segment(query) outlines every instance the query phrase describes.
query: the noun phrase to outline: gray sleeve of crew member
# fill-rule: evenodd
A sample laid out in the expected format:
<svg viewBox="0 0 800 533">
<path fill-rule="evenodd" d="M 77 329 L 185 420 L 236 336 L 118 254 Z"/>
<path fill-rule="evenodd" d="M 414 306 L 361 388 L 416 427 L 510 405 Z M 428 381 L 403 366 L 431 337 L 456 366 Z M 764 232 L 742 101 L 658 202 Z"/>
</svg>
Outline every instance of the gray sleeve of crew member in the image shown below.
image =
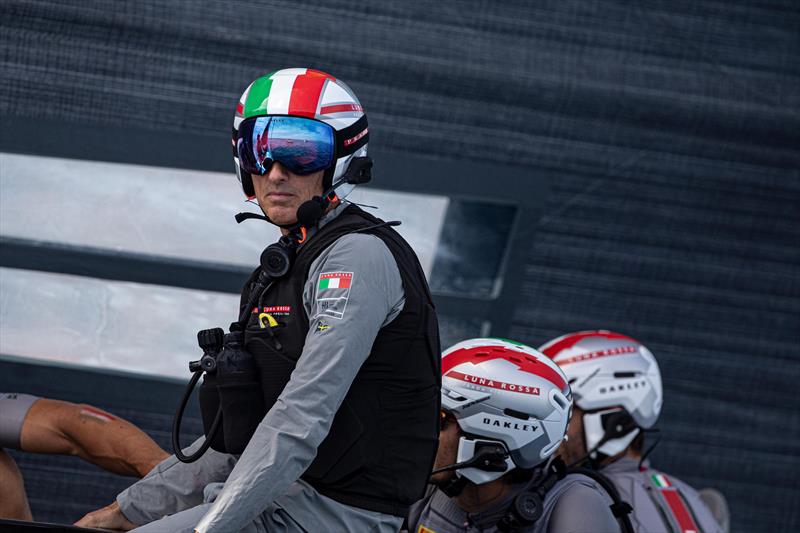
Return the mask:
<svg viewBox="0 0 800 533">
<path fill-rule="evenodd" d="M 0 448 L 22 449 L 20 439 L 25 419 L 30 409 L 40 398 L 32 395 L 20 393 L 0 393 Z"/>
<path fill-rule="evenodd" d="M 182 463 L 173 455 L 165 459 L 155 467 L 143 478 L 118 495 L 116 500 L 127 519 L 138 525 L 143 525 L 159 519 L 166 515 L 182 511 L 203 503 L 203 490 L 208 483 L 223 482 L 232 470 L 236 461 L 233 455 L 223 454 L 210 449 L 198 461 L 189 464 Z M 197 450 L 205 438 L 202 437 L 182 451 L 187 455 Z"/>
<path fill-rule="evenodd" d="M 237 531 L 252 521 L 273 501 L 287 490 L 310 465 L 358 371 L 368 356 L 379 330 L 398 315 L 404 304 L 404 294 L 399 269 L 390 251 L 379 238 L 366 234 L 351 234 L 340 238 L 320 255 L 311 266 L 304 290 L 304 303 L 310 324 L 303 351 L 288 383 L 274 405 L 261 422 L 212 507 L 196 527 L 201 533 Z M 320 276 L 351 272 L 349 292 L 319 290 Z M 337 295 L 337 302 L 326 298 Z"/>
<path fill-rule="evenodd" d="M 583 483 L 579 483 L 571 487 L 562 494 L 552 512 L 548 526 L 548 533 L 616 533 L 620 531 L 620 526 L 610 510 L 610 500 L 599 489 Z"/>
</svg>

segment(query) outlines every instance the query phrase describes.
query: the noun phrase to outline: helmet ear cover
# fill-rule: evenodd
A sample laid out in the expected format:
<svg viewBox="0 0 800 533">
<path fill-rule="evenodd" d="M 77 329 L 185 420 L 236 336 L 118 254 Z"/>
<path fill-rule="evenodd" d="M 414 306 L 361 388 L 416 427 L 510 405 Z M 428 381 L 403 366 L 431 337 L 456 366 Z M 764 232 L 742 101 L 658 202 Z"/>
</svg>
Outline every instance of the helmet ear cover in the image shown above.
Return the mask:
<svg viewBox="0 0 800 533">
<path fill-rule="evenodd" d="M 610 412 L 601 417 L 602 426 L 604 430 L 606 437 L 610 439 L 622 437 L 638 427 L 629 413 L 623 408 L 618 411 Z"/>
<path fill-rule="evenodd" d="M 349 126 L 335 132 L 334 161 L 330 167 L 324 171 L 323 178 L 323 190 L 327 191 L 333 187 L 333 179 L 339 159 L 353 154 L 368 143 L 369 137 L 367 115 L 362 115 L 359 119 Z"/>
<path fill-rule="evenodd" d="M 620 407 L 609 409 L 587 412 L 583 414 L 584 439 L 586 446 L 586 451 L 592 459 L 599 455 L 612 456 L 624 451 L 639 432 L 640 428 L 626 410 Z"/>
<path fill-rule="evenodd" d="M 478 485 L 497 479 L 516 467 L 505 446 L 502 442 L 487 439 L 482 437 L 465 434 L 462 430 L 457 453 L 457 461 L 460 466 L 457 470 L 457 476 L 465 478 Z"/>
<path fill-rule="evenodd" d="M 241 167 L 238 163 L 237 143 L 238 131 L 235 127 L 232 130 L 232 149 L 234 160 L 237 162 L 236 167 L 236 173 L 242 187 L 244 194 L 251 199 L 255 197 L 255 193 L 252 176 L 243 169 Z"/>
<path fill-rule="evenodd" d="M 250 174 L 239 168 L 240 178 L 242 187 L 245 194 L 249 199 L 255 197 L 255 191 L 251 174 Z"/>
</svg>

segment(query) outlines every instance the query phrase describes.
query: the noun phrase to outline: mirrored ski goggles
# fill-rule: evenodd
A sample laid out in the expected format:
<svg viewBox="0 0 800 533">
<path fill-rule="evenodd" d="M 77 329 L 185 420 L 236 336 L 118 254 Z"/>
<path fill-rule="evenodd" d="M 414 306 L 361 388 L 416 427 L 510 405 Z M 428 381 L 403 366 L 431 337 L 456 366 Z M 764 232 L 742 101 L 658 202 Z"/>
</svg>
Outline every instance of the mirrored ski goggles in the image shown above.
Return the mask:
<svg viewBox="0 0 800 533">
<path fill-rule="evenodd" d="M 325 123 L 301 117 L 271 116 L 250 118 L 241 123 L 237 135 L 236 148 L 240 166 L 249 174 L 262 175 L 268 172 L 273 162 L 277 161 L 291 172 L 296 174 L 305 175 L 329 168 L 334 163 L 335 137 L 333 128 Z"/>
</svg>

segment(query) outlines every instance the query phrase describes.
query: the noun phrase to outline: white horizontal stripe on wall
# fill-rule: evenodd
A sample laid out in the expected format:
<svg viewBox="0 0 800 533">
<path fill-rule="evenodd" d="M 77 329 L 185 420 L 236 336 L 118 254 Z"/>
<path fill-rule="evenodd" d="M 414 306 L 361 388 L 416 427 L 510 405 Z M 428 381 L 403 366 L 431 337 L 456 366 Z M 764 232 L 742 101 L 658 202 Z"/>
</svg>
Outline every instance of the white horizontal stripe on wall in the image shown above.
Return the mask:
<svg viewBox="0 0 800 533">
<path fill-rule="evenodd" d="M 240 211 L 260 212 L 257 206 L 247 204 L 232 169 L 231 173 L 211 172 L 0 153 L 0 235 L 219 263 L 225 263 L 255 267 L 263 249 L 279 237 L 277 227 L 253 219 L 237 225 L 233 216 Z M 426 273 L 430 274 L 448 203 L 447 197 L 386 191 L 361 186 L 350 197 L 353 201 L 380 207 L 368 211 L 385 220 L 399 220 L 403 222 L 397 229 L 410 243 L 419 256 Z M 380 173 L 376 173 L 375 184 L 380 185 Z"/>
<path fill-rule="evenodd" d="M 237 318 L 239 297 L 235 295 L 124 282 L 114 282 L 83 277 L 5 268 L 0 268 L 0 353 L 31 358 L 170 377 L 189 378 L 188 361 L 198 359 L 202 354 L 197 345 L 196 334 L 201 328 L 226 327 Z"/>
</svg>

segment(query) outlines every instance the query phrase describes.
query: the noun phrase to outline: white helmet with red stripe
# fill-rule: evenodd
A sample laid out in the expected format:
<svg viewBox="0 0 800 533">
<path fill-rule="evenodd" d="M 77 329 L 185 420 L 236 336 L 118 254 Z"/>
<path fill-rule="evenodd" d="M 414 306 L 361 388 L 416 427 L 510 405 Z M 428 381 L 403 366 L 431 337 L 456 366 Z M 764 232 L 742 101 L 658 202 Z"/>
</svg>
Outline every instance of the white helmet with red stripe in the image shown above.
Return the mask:
<svg viewBox="0 0 800 533">
<path fill-rule="evenodd" d="M 571 411 L 571 396 L 566 377 L 556 364 L 533 348 L 503 339 L 479 338 L 461 342 L 444 351 L 442 362 L 442 408 L 455 416 L 463 435 L 460 440 L 457 459 L 459 463 L 469 461 L 486 441 L 494 445 L 501 444 L 508 455 L 505 468 L 498 471 L 488 471 L 476 468 L 463 468 L 456 473 L 479 485 L 498 478 L 513 468 L 531 469 L 549 458 L 564 439 Z"/>
<path fill-rule="evenodd" d="M 662 381 L 658 365 L 652 353 L 639 342 L 625 335 L 603 330 L 571 333 L 557 338 L 541 346 L 539 350 L 553 360 L 566 374 L 573 392 L 575 405 L 585 412 L 584 425 L 587 451 L 595 451 L 607 456 L 613 456 L 625 450 L 642 428 L 647 430 L 655 424 L 661 410 L 663 399 Z M 634 422 L 630 425 L 618 417 L 616 422 L 609 424 L 611 417 L 620 407 Z"/>
<path fill-rule="evenodd" d="M 276 115 L 281 116 L 294 116 L 315 119 L 332 127 L 335 133 L 337 149 L 335 164 L 325 171 L 323 185 L 325 191 L 336 184 L 345 173 L 353 157 L 366 157 L 369 134 L 366 115 L 357 97 L 344 82 L 322 71 L 303 68 L 288 68 L 265 75 L 252 82 L 243 93 L 237 105 L 233 126 L 233 152 L 237 174 L 247 197 L 255 196 L 251 175 L 241 168 L 238 158 L 236 141 L 240 123 L 252 117 Z M 336 188 L 337 197 L 344 199 L 355 187 L 351 184 L 342 184 Z"/>
</svg>

